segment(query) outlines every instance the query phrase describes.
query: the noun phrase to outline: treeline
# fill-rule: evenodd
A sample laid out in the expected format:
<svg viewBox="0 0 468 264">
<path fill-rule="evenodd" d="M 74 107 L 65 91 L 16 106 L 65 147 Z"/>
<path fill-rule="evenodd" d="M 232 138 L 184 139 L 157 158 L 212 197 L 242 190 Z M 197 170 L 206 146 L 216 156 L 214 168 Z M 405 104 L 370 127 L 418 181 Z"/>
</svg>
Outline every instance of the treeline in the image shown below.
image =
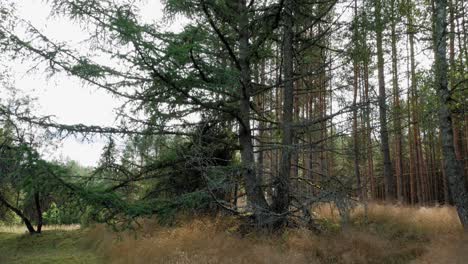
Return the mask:
<svg viewBox="0 0 468 264">
<path fill-rule="evenodd" d="M 49 117 L 36 116 L 24 105 L 14 108 L 3 106 L 0 112 L 14 122 L 42 127 L 48 135 L 59 137 L 71 135 L 90 137 L 97 134 L 110 137 L 100 164 L 84 181 L 72 183 L 62 180 L 69 190 L 100 210 L 95 216 L 102 221 L 116 223 L 124 216 L 131 219 L 148 214 L 167 215 L 182 210 L 209 212 L 220 210 L 248 217 L 256 227 L 279 228 L 293 222 L 320 229 L 313 217 L 313 206 L 322 202 L 335 202 L 345 222 L 354 201 L 382 200 L 417 205 L 456 204 L 463 225 L 468 224 L 468 199 L 465 176 L 468 169 L 467 71 L 468 65 L 466 3 L 456 0 L 419 1 L 411 0 L 311 1 L 305 0 L 253 1 L 171 0 L 163 2 L 168 21 L 181 15 L 191 20 L 180 32 L 164 31 L 140 18 L 138 4 L 121 1 L 71 1 L 55 0 L 50 3 L 54 15 L 78 21 L 89 31 L 89 44 L 97 50 L 83 54 L 64 43 L 51 39 L 4 7 L 2 13 L 6 19 L 0 25 L 0 43 L 7 55 L 32 57 L 47 62 L 42 66 L 53 73 L 62 72 L 107 91 L 125 102 L 119 110 L 119 126 L 111 127 L 59 124 Z M 115 138 L 124 138 L 127 143 L 122 151 L 115 143 Z"/>
</svg>

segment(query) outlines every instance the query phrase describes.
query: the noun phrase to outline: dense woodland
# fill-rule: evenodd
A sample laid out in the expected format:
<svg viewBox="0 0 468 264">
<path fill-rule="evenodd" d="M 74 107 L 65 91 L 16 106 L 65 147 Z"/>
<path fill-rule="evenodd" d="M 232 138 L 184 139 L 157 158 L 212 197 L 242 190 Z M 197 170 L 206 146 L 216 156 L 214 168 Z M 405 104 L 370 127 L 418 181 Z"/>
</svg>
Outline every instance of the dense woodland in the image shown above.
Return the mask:
<svg viewBox="0 0 468 264">
<path fill-rule="evenodd" d="M 280 0 L 275 1 L 217 0 L 167 0 L 163 2 L 165 23 L 188 21 L 181 30 L 169 30 L 140 16 L 139 1 L 113 0 L 50 0 L 43 3 L 52 7 L 52 15 L 77 22 L 90 36 L 78 47 L 49 37 L 15 12 L 15 1 L 0 0 L 1 89 L 0 126 L 0 219 L 6 223 L 24 223 L 31 234 L 41 232 L 42 224 L 59 224 L 104 222 L 118 229 L 130 228 L 142 217 L 154 215 L 164 223 L 170 223 L 178 214 L 203 215 L 227 214 L 237 216 L 248 228 L 275 231 L 288 227 L 302 226 L 319 233 L 323 228 L 313 209 L 320 204 L 334 203 L 345 227 L 352 207 L 372 202 L 417 206 L 455 205 L 462 226 L 468 229 L 468 96 L 468 2 L 461 0 Z M 65 124 L 57 122 L 53 116 L 42 116 L 34 111 L 36 101 L 16 91 L 7 69 L 13 61 L 34 62 L 35 69 L 51 78 L 59 73 L 83 82 L 83 89 L 96 88 L 106 91 L 122 103 L 114 127 L 104 127 L 91 124 Z M 68 137 L 90 140 L 103 136 L 108 142 L 97 167 L 85 168 L 74 162 L 46 160 L 40 152 Z"/>
</svg>

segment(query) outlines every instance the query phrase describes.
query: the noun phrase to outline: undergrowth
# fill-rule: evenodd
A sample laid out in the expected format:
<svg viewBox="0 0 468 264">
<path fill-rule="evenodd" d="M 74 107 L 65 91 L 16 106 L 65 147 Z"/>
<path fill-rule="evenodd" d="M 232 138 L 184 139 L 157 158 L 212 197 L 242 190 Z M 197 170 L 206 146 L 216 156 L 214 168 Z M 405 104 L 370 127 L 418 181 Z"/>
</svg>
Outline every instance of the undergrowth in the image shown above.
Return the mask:
<svg viewBox="0 0 468 264">
<path fill-rule="evenodd" d="M 464 236 L 454 208 L 448 207 L 412 207 L 372 204 L 365 210 L 362 206 L 354 209 L 351 213 L 350 224 L 346 227 L 340 226 L 337 210 L 329 205 L 322 205 L 313 209 L 324 231 L 319 235 L 305 229 L 290 228 L 281 233 L 269 234 L 254 232 L 246 233 L 241 231 L 242 222 L 233 217 L 179 217 L 177 222 L 170 227 L 160 225 L 156 219 L 141 219 L 137 230 L 116 233 L 102 224 L 87 229 L 55 230 L 45 231 L 43 235 L 30 236 L 0 228 L 0 263 L 110 263 L 114 264 L 165 263 L 283 263 L 293 264 L 306 263 L 334 263 L 359 264 L 364 263 L 461 264 L 468 264 L 468 236 Z"/>
<path fill-rule="evenodd" d="M 96 246 L 104 255 L 106 262 L 118 264 L 129 263 L 285 263 L 293 264 L 298 263 L 465 263 L 463 252 L 464 245 L 461 226 L 454 209 L 447 207 L 418 208 L 399 206 L 371 204 L 365 213 L 364 207 L 357 207 L 351 212 L 351 224 L 345 229 L 340 227 L 338 214 L 335 208 L 325 204 L 314 209 L 324 230 L 320 235 L 305 229 L 291 228 L 280 234 L 270 235 L 254 232 L 246 234 L 239 232 L 241 223 L 232 217 L 198 217 L 194 219 L 182 219 L 179 224 L 172 227 L 159 226 L 156 221 L 151 219 L 141 220 L 141 225 L 137 232 L 121 233 L 117 235 L 109 231 L 103 226 L 96 226 L 88 235 L 89 241 L 101 241 Z M 436 254 L 437 251 L 447 252 L 441 255 Z"/>
</svg>

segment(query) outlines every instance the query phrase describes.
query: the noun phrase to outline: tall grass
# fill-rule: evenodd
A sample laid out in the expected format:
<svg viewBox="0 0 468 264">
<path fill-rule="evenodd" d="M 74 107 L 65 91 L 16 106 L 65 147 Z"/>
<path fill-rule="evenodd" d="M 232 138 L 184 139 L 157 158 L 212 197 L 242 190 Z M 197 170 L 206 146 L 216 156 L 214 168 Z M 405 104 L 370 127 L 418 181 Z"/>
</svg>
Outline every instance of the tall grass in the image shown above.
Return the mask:
<svg viewBox="0 0 468 264">
<path fill-rule="evenodd" d="M 366 227 L 390 227 L 396 229 L 392 231 L 405 231 L 413 234 L 418 233 L 422 235 L 431 236 L 454 234 L 461 234 L 462 228 L 458 216 L 454 207 L 445 206 L 433 207 L 420 207 L 402 206 L 383 204 L 372 203 L 367 206 L 367 214 L 366 208 L 362 205 L 356 207 L 350 211 L 351 219 L 354 225 L 360 225 Z M 335 223 L 339 222 L 339 215 L 337 209 L 329 204 L 323 204 L 313 209 L 319 217 Z"/>
<path fill-rule="evenodd" d="M 152 220 L 143 220 L 138 231 L 116 234 L 101 225 L 93 228 L 88 234 L 88 240 L 103 253 L 108 263 L 122 264 L 127 263 L 284 263 L 292 264 L 299 263 L 468 263 L 468 244 L 462 234 L 461 227 L 454 209 L 449 207 L 419 208 L 400 206 L 372 204 L 367 208 L 367 216 L 363 207 L 357 207 L 351 212 L 351 226 L 343 231 L 338 226 L 338 217 L 336 209 L 326 204 L 316 208 L 316 214 L 329 224 L 330 229 L 319 236 L 305 229 L 291 229 L 281 234 L 269 235 L 254 233 L 243 235 L 239 233 L 239 222 L 232 217 L 186 219 L 174 227 L 162 227 Z"/>
<path fill-rule="evenodd" d="M 400 206 L 380 204 L 369 204 L 366 215 L 364 206 L 359 206 L 352 210 L 351 215 L 353 227 L 364 233 L 372 233 L 388 240 L 397 240 L 400 248 L 410 248 L 422 250 L 418 256 L 409 263 L 418 264 L 464 264 L 468 263 L 468 235 L 464 234 L 455 208 L 450 206 L 432 207 L 420 207 Z M 339 221 L 337 209 L 327 204 L 316 207 L 316 213 L 321 217 L 335 223 Z"/>
</svg>

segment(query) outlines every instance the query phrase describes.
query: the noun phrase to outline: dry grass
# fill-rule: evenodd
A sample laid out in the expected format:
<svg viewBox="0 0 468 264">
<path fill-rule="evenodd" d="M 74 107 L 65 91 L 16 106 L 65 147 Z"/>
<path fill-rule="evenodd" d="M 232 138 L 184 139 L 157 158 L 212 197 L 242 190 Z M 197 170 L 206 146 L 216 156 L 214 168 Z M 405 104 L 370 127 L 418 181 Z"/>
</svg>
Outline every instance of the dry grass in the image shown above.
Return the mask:
<svg viewBox="0 0 468 264">
<path fill-rule="evenodd" d="M 401 206 L 381 204 L 371 204 L 367 206 L 367 215 L 365 209 L 362 205 L 355 208 L 350 213 L 353 224 L 358 226 L 384 228 L 392 228 L 394 232 L 402 231 L 413 234 L 419 234 L 423 236 L 435 236 L 453 234 L 460 234 L 462 231 L 462 227 L 459 221 L 455 208 L 446 206 L 442 207 L 419 207 Z M 326 204 L 313 209 L 319 217 L 333 223 L 338 223 L 339 219 L 339 215 L 337 209 L 333 206 Z"/>
<path fill-rule="evenodd" d="M 77 230 L 80 226 L 45 226 L 46 232 L 40 236 L 20 235 L 26 231 L 22 226 L 6 227 L 0 225 L 0 252 L 2 248 L 7 250 L 0 253 L 0 263 L 32 263 L 31 259 L 44 260 L 36 263 L 100 263 L 101 259 L 106 263 L 122 264 L 157 263 L 281 263 L 295 264 L 304 263 L 364 263 L 461 264 L 468 264 L 468 235 L 464 236 L 454 208 L 450 207 L 411 207 L 376 204 L 370 204 L 365 215 L 364 207 L 357 207 L 351 213 L 351 223 L 344 231 L 339 225 L 337 209 L 329 205 L 318 206 L 315 211 L 326 231 L 319 235 L 303 229 L 288 229 L 283 234 L 270 235 L 255 233 L 241 234 L 240 222 L 234 218 L 228 217 L 209 218 L 204 216 L 194 219 L 182 217 L 174 227 L 159 226 L 155 220 L 149 219 L 142 220 L 139 230 L 116 234 L 102 224 L 86 230 Z M 16 262 L 11 262 L 17 255 L 20 251 L 23 257 Z"/>
<path fill-rule="evenodd" d="M 453 235 L 451 236 L 444 236 L 433 238 L 430 242 L 426 247 L 427 249 L 425 254 L 411 263 L 418 264 L 464 264 L 468 263 L 468 235 Z"/>
<path fill-rule="evenodd" d="M 317 213 L 324 218 L 324 223 L 329 226 L 329 231 L 317 236 L 308 230 L 292 229 L 275 236 L 253 233 L 242 236 L 238 233 L 239 224 L 235 219 L 226 217 L 187 219 L 175 227 L 161 227 L 152 220 L 145 220 L 137 232 L 130 232 L 117 235 L 108 230 L 103 226 L 97 226 L 88 233 L 88 240 L 105 255 L 106 262 L 118 264 L 131 263 L 285 263 L 293 264 L 298 263 L 449 263 L 468 263 L 468 239 L 462 237 L 460 224 L 453 208 L 446 207 L 432 208 L 416 208 L 373 204 L 368 207 L 367 220 L 364 216 L 364 210 L 361 206 L 352 211 L 352 225 L 347 230 L 339 230 L 337 222 L 337 214 L 334 208 L 327 205 L 317 208 Z"/>
<path fill-rule="evenodd" d="M 399 240 L 401 248 L 417 247 L 423 250 L 421 255 L 411 261 L 411 263 L 426 264 L 464 264 L 468 263 L 468 235 L 464 235 L 462 227 L 457 215 L 455 208 L 446 206 L 440 207 L 419 207 L 401 206 L 378 204 L 370 204 L 367 209 L 367 218 L 363 206 L 359 206 L 351 212 L 351 216 L 354 227 L 358 227 L 361 232 L 370 232 L 376 234 L 380 237 L 384 237 L 390 240 Z M 337 222 L 338 216 L 337 210 L 329 205 L 323 205 L 317 208 L 317 213 L 321 216 L 334 222 Z"/>
<path fill-rule="evenodd" d="M 19 234 L 28 233 L 27 228 L 23 225 L 0 225 L 0 233 L 12 233 Z M 42 227 L 43 232 L 44 231 L 51 231 L 49 230 L 58 231 L 67 231 L 76 230 L 80 229 L 80 225 L 47 225 Z"/>
<path fill-rule="evenodd" d="M 375 222 L 392 222 L 398 225 L 416 230 L 418 232 L 433 236 L 452 234 L 458 234 L 462 232 L 462 227 L 459 221 L 455 208 L 451 207 L 419 207 L 395 206 L 372 204 L 368 209 L 368 216 L 370 221 Z M 353 212 L 354 215 L 362 217 L 364 215 L 362 206 Z"/>
</svg>

